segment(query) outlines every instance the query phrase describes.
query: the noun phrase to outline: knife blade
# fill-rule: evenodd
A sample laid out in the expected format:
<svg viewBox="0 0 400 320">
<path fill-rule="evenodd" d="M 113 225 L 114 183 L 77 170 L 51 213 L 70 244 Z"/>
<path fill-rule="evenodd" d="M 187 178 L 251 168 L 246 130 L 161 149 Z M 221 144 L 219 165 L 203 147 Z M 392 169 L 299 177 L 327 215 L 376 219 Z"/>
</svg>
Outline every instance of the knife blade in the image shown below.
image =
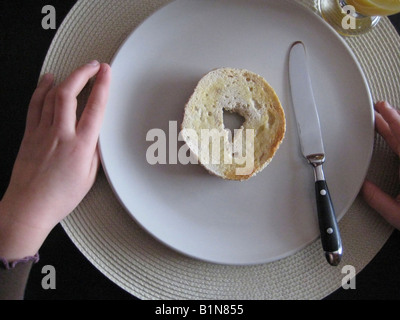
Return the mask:
<svg viewBox="0 0 400 320">
<path fill-rule="evenodd" d="M 343 252 L 341 239 L 334 208 L 325 177 L 323 169 L 323 165 L 325 161 L 325 153 L 321 131 L 320 123 L 307 64 L 307 57 L 305 45 L 300 41 L 296 41 L 292 46 L 290 50 L 289 63 L 289 76 L 293 106 L 296 120 L 302 153 L 312 167 L 314 172 L 316 200 L 317 208 L 318 220 L 322 246 L 327 260 L 330 265 L 336 266 L 340 263 Z"/>
</svg>

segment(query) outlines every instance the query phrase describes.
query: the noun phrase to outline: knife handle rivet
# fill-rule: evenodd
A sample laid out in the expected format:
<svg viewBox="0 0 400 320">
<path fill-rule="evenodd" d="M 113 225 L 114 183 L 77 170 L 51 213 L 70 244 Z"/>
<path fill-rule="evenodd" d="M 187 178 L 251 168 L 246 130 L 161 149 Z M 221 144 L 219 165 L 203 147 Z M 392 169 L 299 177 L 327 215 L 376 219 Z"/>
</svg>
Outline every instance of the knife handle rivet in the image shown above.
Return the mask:
<svg viewBox="0 0 400 320">
<path fill-rule="evenodd" d="M 327 193 L 325 189 L 323 189 L 320 191 L 320 195 L 325 196 Z"/>
<path fill-rule="evenodd" d="M 326 230 L 327 234 L 332 234 L 333 233 L 333 229 L 331 228 L 329 228 Z"/>
</svg>

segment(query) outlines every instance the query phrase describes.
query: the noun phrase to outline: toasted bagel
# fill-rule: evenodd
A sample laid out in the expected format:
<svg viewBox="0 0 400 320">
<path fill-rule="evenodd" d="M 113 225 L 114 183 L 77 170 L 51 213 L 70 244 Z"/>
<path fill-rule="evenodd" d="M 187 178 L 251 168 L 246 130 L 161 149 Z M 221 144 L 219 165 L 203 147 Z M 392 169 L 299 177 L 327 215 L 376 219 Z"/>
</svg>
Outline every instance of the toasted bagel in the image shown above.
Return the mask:
<svg viewBox="0 0 400 320">
<path fill-rule="evenodd" d="M 284 138 L 286 127 L 285 115 L 277 94 L 264 78 L 254 73 L 243 69 L 221 68 L 210 71 L 199 82 L 185 107 L 182 125 L 182 136 L 187 145 L 203 166 L 211 173 L 224 179 L 233 180 L 246 180 L 262 170 L 270 163 Z M 223 117 L 224 111 L 237 113 L 245 119 L 243 125 L 233 133 L 225 127 Z"/>
</svg>

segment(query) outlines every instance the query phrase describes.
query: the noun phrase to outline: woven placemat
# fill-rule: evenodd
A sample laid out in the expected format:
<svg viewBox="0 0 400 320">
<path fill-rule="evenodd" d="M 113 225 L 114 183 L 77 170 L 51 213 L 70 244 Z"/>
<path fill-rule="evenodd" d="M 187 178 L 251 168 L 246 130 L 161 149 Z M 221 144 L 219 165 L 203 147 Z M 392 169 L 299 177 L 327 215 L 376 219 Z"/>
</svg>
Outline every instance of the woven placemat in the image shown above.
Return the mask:
<svg viewBox="0 0 400 320">
<path fill-rule="evenodd" d="M 207 263 L 184 256 L 168 248 L 150 236 L 138 226 L 116 199 L 103 172 L 100 172 L 93 188 L 76 210 L 62 222 L 62 226 L 75 244 L 91 263 L 116 284 L 138 298 L 145 299 L 321 299 L 340 287 L 343 276 L 340 268 L 329 267 L 321 253 L 321 245 L 319 239 L 294 255 L 272 263 L 252 266 L 230 266 Z M 72 9 L 60 27 L 47 54 L 42 71 L 56 73 L 56 82 L 64 79 L 74 68 L 93 59 L 109 62 L 128 35 L 148 16 L 169 1 L 163 0 L 80 0 Z M 384 18 L 375 30 L 365 35 L 346 40 L 359 60 L 367 76 L 374 100 L 386 99 L 394 105 L 400 105 L 400 67 L 399 63 L 400 39 L 388 19 Z M 340 223 L 345 252 L 341 266 L 350 264 L 359 272 L 365 267 L 382 247 L 392 232 L 392 228 L 364 203 L 361 198 L 357 198 Z M 382 189 L 393 195 L 398 192 L 398 160 L 377 134 L 369 175 Z M 317 7 L 315 1 L 297 1 L 313 10 Z M 88 88 L 79 98 L 81 106 L 87 98 Z"/>
</svg>

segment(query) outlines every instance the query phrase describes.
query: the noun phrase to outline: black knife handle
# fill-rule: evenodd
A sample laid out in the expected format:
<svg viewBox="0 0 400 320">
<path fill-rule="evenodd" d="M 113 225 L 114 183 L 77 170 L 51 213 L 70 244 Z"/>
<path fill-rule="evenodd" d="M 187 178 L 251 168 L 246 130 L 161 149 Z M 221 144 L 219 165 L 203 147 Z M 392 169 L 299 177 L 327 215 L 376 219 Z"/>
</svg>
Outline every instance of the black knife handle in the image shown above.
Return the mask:
<svg viewBox="0 0 400 320">
<path fill-rule="evenodd" d="M 334 209 L 331 198 L 326 181 L 324 180 L 320 180 L 315 182 L 315 186 L 317 207 L 319 224 L 320 229 L 322 246 L 325 253 L 327 259 L 330 264 L 335 266 L 339 264 L 341 259 L 342 253 L 342 247 L 340 234 Z"/>
</svg>

